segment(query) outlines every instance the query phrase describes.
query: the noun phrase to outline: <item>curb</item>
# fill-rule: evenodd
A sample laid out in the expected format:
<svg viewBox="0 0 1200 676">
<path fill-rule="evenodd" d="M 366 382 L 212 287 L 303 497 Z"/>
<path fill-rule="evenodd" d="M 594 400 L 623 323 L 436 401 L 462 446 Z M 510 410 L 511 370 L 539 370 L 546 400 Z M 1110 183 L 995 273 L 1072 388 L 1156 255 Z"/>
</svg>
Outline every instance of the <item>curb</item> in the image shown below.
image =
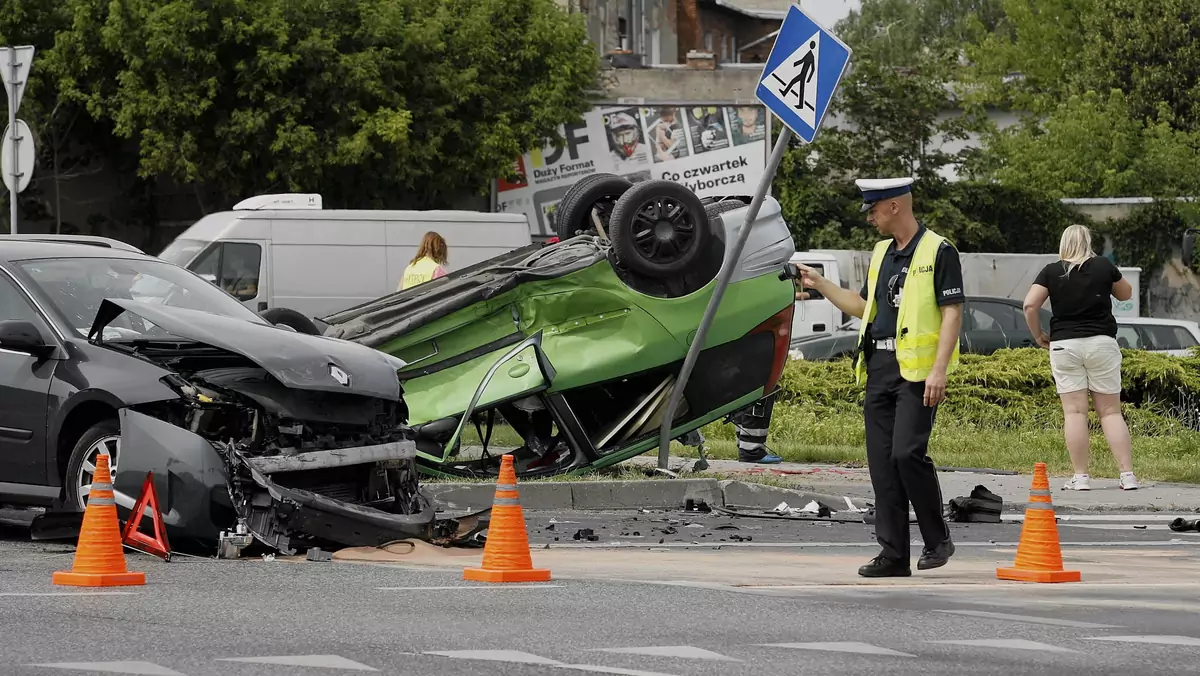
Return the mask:
<svg viewBox="0 0 1200 676">
<path fill-rule="evenodd" d="M 521 504 L 525 510 L 601 510 L 674 509 L 683 507 L 688 501 L 703 502 L 711 507 L 772 509 L 784 501 L 793 507 L 801 507 L 814 499 L 836 510 L 845 510 L 845 498 L 840 495 L 782 488 L 734 480 L 700 479 L 652 480 L 576 482 L 532 482 L 518 485 Z M 421 489 L 441 507 L 452 511 L 484 509 L 493 503 L 496 483 L 454 484 L 425 484 Z M 866 507 L 861 498 L 850 497 L 856 508 Z"/>
</svg>

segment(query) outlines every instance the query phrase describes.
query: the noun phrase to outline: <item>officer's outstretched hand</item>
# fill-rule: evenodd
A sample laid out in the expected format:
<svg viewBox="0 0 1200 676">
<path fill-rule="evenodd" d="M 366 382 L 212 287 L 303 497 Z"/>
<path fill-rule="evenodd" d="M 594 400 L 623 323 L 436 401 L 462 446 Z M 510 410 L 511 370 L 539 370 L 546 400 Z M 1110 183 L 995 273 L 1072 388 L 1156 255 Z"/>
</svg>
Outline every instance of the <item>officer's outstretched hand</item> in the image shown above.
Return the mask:
<svg viewBox="0 0 1200 676">
<path fill-rule="evenodd" d="M 934 369 L 928 376 L 925 381 L 924 404 L 927 408 L 935 406 L 945 399 L 946 388 L 947 384 L 947 375 L 944 370 Z"/>
<path fill-rule="evenodd" d="M 803 264 L 798 263 L 794 265 L 800 273 L 803 288 L 808 289 L 815 289 L 824 279 L 815 269 Z M 799 300 L 808 300 L 812 296 L 806 291 L 799 291 L 795 297 Z"/>
</svg>

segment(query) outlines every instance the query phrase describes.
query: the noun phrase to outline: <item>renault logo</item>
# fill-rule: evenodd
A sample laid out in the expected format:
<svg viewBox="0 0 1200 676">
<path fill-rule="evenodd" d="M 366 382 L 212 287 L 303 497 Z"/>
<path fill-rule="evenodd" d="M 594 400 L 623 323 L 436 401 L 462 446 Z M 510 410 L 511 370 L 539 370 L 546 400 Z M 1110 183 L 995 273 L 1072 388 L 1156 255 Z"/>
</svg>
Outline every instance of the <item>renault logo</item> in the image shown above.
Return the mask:
<svg viewBox="0 0 1200 676">
<path fill-rule="evenodd" d="M 330 375 L 340 384 L 348 387 L 350 383 L 350 378 L 347 373 L 335 365 L 330 365 Z"/>
</svg>

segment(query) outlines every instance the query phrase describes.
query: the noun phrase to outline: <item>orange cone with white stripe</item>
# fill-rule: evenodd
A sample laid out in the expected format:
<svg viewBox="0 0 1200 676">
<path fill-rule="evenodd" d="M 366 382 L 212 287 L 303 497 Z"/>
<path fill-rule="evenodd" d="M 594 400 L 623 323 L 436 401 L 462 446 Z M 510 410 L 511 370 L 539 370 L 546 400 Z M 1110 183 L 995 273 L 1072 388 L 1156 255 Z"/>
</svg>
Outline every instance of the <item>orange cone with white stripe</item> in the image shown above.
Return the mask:
<svg viewBox="0 0 1200 676">
<path fill-rule="evenodd" d="M 1056 521 L 1045 463 L 1037 462 L 1035 468 L 1029 503 L 1027 507 L 1013 568 L 997 568 L 997 579 L 1046 583 L 1075 582 L 1081 580 L 1081 572 L 1064 570 Z"/>
<path fill-rule="evenodd" d="M 464 580 L 484 582 L 542 582 L 551 580 L 550 570 L 533 568 L 526 527 L 517 489 L 517 482 L 511 454 L 504 454 L 501 459 L 501 468 L 494 496 L 494 500 L 481 567 L 464 569 Z"/>
<path fill-rule="evenodd" d="M 108 454 L 99 454 L 96 459 L 96 466 L 81 527 L 72 569 L 68 571 L 57 571 L 52 574 L 53 584 L 92 587 L 145 585 L 145 572 L 128 572 L 111 479 Z"/>
</svg>

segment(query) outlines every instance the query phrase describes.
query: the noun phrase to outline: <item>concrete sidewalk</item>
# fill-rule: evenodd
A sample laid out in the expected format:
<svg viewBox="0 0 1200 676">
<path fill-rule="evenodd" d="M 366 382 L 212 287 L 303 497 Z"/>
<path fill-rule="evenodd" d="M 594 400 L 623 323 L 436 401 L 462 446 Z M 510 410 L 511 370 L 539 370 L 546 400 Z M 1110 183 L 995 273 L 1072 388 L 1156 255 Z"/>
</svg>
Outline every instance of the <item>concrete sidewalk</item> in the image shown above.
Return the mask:
<svg viewBox="0 0 1200 676">
<path fill-rule="evenodd" d="M 1150 482 L 1142 481 L 1139 490 L 1125 491 L 1118 489 L 1116 479 L 1091 478 L 1092 490 L 1085 492 L 1061 490 L 1065 478 L 1051 477 L 1052 498 L 1056 511 L 1064 513 L 1095 512 L 1200 512 L 1200 485 Z M 822 494 L 869 500 L 874 498 L 867 469 L 812 464 L 786 463 L 771 465 L 758 465 L 728 460 L 710 460 L 706 472 L 722 474 L 731 478 L 761 476 L 774 476 L 794 484 L 797 489 Z M 1027 504 L 1032 481 L 1032 474 L 997 474 L 984 471 L 953 471 L 948 468 L 938 472 L 945 503 L 957 496 L 968 496 L 976 485 L 981 485 L 1004 499 L 1004 512 L 1023 510 Z M 695 463 L 694 459 L 671 457 L 668 466 L 671 470 L 690 469 Z M 631 459 L 628 463 L 651 467 L 657 466 L 657 457 L 646 455 Z"/>
</svg>

